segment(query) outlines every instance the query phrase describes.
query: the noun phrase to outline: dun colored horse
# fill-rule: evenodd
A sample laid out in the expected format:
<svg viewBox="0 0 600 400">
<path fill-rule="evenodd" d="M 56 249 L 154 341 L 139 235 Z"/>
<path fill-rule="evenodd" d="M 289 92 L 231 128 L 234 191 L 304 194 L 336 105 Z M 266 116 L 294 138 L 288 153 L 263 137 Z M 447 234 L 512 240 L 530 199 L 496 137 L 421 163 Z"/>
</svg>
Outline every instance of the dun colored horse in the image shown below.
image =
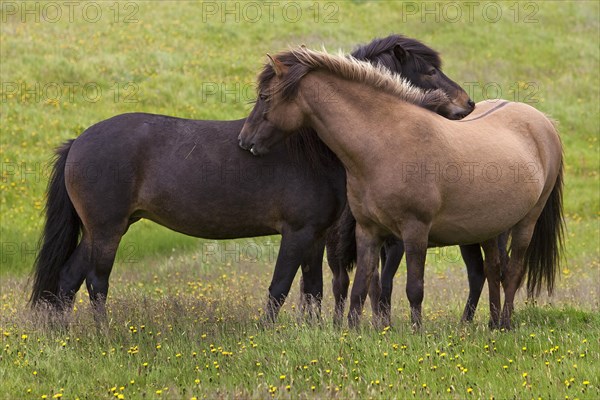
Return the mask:
<svg viewBox="0 0 600 400">
<path fill-rule="evenodd" d="M 229 148 L 236 145 L 238 135 L 245 121 L 203 121 L 140 113 L 133 113 L 113 117 L 89 128 L 79 137 L 66 143 L 58 151 L 49 188 L 42 247 L 37 259 L 31 300 L 34 305 L 44 302 L 59 308 L 69 309 L 74 295 L 85 280 L 94 307 L 103 315 L 113 262 L 118 245 L 129 226 L 142 218 L 147 218 L 171 229 L 192 236 L 214 239 L 225 239 L 282 234 L 282 241 L 269 291 L 268 315 L 273 320 L 288 293 L 298 267 L 302 265 L 304 295 L 319 302 L 322 296 L 322 262 L 327 230 L 338 218 L 346 205 L 346 179 L 343 167 L 312 131 L 306 131 L 274 149 L 269 156 L 259 160 L 244 152 L 232 153 Z M 434 107 L 435 111 L 449 118 L 459 119 L 472 111 L 473 105 L 466 93 L 440 71 L 440 59 L 435 51 L 413 39 L 392 35 L 358 48 L 354 55 L 383 65 L 421 87 L 442 89 L 448 96 Z M 471 262 L 469 276 L 481 276 L 479 262 Z M 473 296 L 481 290 L 479 284 L 471 284 Z"/>
<path fill-rule="evenodd" d="M 278 55 L 261 73 L 258 85 L 259 97 L 239 136 L 239 145 L 255 155 L 266 155 L 273 145 L 303 128 L 312 128 L 341 161 L 347 173 L 348 201 L 357 223 L 356 232 L 358 263 L 348 319 L 351 327 L 358 323 L 372 275 L 377 266 L 382 241 L 392 235 L 403 239 L 407 257 L 407 290 L 413 326 L 420 327 L 424 288 L 424 265 L 428 246 L 481 243 L 485 254 L 485 266 L 490 292 L 490 325 L 509 329 L 516 290 L 527 272 L 529 294 L 538 294 L 543 281 L 552 292 L 562 246 L 562 146 L 554 125 L 544 114 L 523 103 L 504 102 L 486 114 L 466 122 L 447 120 L 426 109 L 443 99 L 444 93 L 439 90 L 424 92 L 385 69 L 351 58 L 301 48 Z M 508 230 L 512 234 L 511 255 L 507 271 L 501 278 L 497 237 Z M 500 278 L 505 292 L 504 308 L 500 314 Z M 333 88 L 335 96 L 323 97 L 321 93 L 324 87 Z"/>
</svg>

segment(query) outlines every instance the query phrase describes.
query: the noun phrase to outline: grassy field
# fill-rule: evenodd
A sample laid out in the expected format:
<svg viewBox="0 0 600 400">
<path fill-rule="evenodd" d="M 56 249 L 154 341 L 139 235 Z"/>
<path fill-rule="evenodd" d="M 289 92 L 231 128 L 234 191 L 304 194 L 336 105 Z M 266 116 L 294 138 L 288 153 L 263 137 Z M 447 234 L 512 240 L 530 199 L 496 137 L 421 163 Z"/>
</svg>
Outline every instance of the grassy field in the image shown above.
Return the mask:
<svg viewBox="0 0 600 400">
<path fill-rule="evenodd" d="M 79 3 L 70 6 L 59 2 L 2 2 L 0 12 L 0 136 L 2 175 L 0 184 L 1 234 L 0 280 L 2 347 L 0 355 L 0 398 L 267 398 L 368 398 L 600 398 L 600 230 L 600 197 L 598 128 L 600 120 L 600 5 L 596 2 L 423 3 L 419 2 L 161 2 L 144 1 Z M 248 115 L 255 77 L 267 53 L 303 43 L 309 47 L 352 50 L 354 46 L 391 33 L 402 33 L 422 40 L 442 53 L 445 73 L 468 90 L 474 100 L 497 97 L 529 103 L 558 120 L 566 157 L 565 208 L 567 219 L 567 252 L 555 296 L 540 298 L 537 307 L 518 299 L 513 333 L 488 331 L 485 292 L 474 324 L 457 323 L 467 293 L 464 268 L 455 248 L 432 250 L 428 255 L 424 328 L 421 334 L 410 333 L 402 272 L 395 281 L 393 329 L 381 331 L 366 324 L 360 333 L 332 329 L 330 285 L 326 285 L 324 322 L 306 325 L 296 311 L 294 291 L 276 327 L 264 328 L 258 325 L 280 237 L 238 240 L 219 243 L 177 235 L 146 220 L 134 225 L 123 239 L 111 280 L 109 329 L 100 333 L 94 328 L 84 293 L 80 294 L 72 326 L 67 331 L 42 329 L 44 316 L 27 311 L 27 282 L 43 220 L 44 195 L 52 149 L 96 122 L 122 112 L 141 111 L 201 119 L 235 119 Z M 258 261 L 243 249 L 261 248 Z M 239 259 L 227 256 L 232 247 L 238 249 Z"/>
</svg>

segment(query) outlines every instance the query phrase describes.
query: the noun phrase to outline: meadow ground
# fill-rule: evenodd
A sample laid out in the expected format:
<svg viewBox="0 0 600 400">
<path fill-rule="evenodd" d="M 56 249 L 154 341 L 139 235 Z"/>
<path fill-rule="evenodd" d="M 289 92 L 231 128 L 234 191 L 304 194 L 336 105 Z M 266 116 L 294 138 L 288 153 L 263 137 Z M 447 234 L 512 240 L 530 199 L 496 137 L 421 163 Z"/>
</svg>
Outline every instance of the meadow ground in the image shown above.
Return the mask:
<svg viewBox="0 0 600 400">
<path fill-rule="evenodd" d="M 600 398 L 600 260 L 599 101 L 600 5 L 596 2 L 472 2 L 468 3 L 376 2 L 152 2 L 148 1 L 71 3 L 2 1 L 0 12 L 0 113 L 2 178 L 0 185 L 1 233 L 0 286 L 2 349 L 0 356 L 0 398 L 268 398 L 366 398 Z M 97 332 L 82 292 L 69 330 L 45 329 L 42 316 L 27 311 L 27 282 L 41 229 L 45 189 L 52 149 L 96 122 L 122 112 L 141 111 L 201 119 L 236 119 L 247 115 L 254 92 L 254 77 L 265 60 L 264 54 L 302 43 L 309 47 L 351 50 L 354 46 L 391 33 L 402 33 L 421 40 L 442 52 L 445 73 L 463 86 L 475 100 L 497 97 L 529 103 L 558 120 L 565 151 L 566 255 L 554 297 L 539 299 L 535 306 L 518 297 L 514 332 L 490 332 L 487 328 L 487 295 L 484 291 L 475 322 L 464 326 L 458 322 L 466 293 L 466 275 L 456 248 L 429 251 L 426 270 L 425 325 L 420 335 L 410 332 L 402 264 L 395 282 L 393 329 L 371 328 L 366 320 L 359 332 L 331 328 L 330 275 L 327 268 L 323 322 L 307 324 L 298 314 L 296 286 L 275 327 L 258 325 L 280 237 L 217 242 L 184 237 L 145 220 L 133 226 L 123 240 L 111 278 L 108 329 Z"/>
</svg>

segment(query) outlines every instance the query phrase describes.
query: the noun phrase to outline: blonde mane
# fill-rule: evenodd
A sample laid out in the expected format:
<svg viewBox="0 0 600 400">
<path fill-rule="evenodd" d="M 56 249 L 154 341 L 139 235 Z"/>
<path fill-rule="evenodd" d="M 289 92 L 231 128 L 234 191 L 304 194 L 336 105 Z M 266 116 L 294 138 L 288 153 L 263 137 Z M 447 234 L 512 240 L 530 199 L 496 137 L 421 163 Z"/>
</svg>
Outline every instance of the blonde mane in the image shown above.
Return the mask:
<svg viewBox="0 0 600 400">
<path fill-rule="evenodd" d="M 331 54 L 325 51 L 314 51 L 302 46 L 283 53 L 278 54 L 274 58 L 290 69 L 274 90 L 282 91 L 285 98 L 291 98 L 298 90 L 299 81 L 309 72 L 319 70 L 324 70 L 347 80 L 363 83 L 407 102 L 430 109 L 434 109 L 438 106 L 449 102 L 447 95 L 440 89 L 428 91 L 415 87 L 411 83 L 380 64 L 374 65 L 343 54 Z M 263 87 L 275 74 L 271 65 L 267 65 L 259 77 L 259 88 Z"/>
<path fill-rule="evenodd" d="M 330 54 L 324 50 L 320 52 L 311 50 L 305 47 L 301 47 L 291 50 L 299 62 L 313 70 L 324 69 L 342 78 L 353 81 L 360 82 L 392 95 L 406 101 L 417 105 L 421 105 L 428 100 L 430 95 L 440 96 L 440 100 L 447 101 L 447 96 L 442 90 L 426 91 L 414 86 L 400 75 L 392 73 L 390 70 L 380 64 L 374 65 L 368 62 L 359 60 L 351 56 L 347 56 L 340 52 L 337 54 Z"/>
</svg>

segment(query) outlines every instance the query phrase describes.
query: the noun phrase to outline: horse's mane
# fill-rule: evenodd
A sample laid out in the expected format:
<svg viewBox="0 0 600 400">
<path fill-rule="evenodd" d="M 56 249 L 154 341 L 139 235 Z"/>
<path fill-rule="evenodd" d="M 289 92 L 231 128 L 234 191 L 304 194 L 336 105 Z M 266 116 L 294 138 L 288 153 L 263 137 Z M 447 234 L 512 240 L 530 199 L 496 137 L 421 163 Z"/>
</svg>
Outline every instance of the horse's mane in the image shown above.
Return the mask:
<svg viewBox="0 0 600 400">
<path fill-rule="evenodd" d="M 393 80 L 402 80 L 393 76 L 393 73 L 400 73 L 400 65 L 393 51 L 397 45 L 409 52 L 408 56 L 418 65 L 426 62 L 437 68 L 441 67 L 441 61 L 438 53 L 415 39 L 407 38 L 401 35 L 391 35 L 384 38 L 378 38 L 366 45 L 360 46 L 351 54 L 355 60 L 363 60 L 378 65 L 377 70 L 387 69 Z M 337 158 L 321 140 L 313 129 L 305 128 L 287 138 L 286 143 L 292 154 L 302 153 L 309 157 L 309 161 L 315 169 L 329 168 L 332 161 L 337 163 Z M 258 78 L 259 88 L 268 82 L 275 76 L 275 72 L 270 64 L 266 64 Z M 276 55 L 277 59 L 285 65 L 289 67 L 298 61 L 297 57 L 289 51 Z M 444 93 L 436 90 L 435 93 L 429 92 L 428 98 L 419 105 L 426 107 L 428 101 L 438 101 L 445 100 L 445 97 L 437 97 Z M 290 87 L 291 93 L 295 92 L 300 78 L 310 71 L 311 67 L 298 67 L 295 90 Z M 409 82 L 403 81 L 402 86 L 409 92 L 409 88 L 413 89 L 415 93 L 421 90 L 413 87 Z"/>
<path fill-rule="evenodd" d="M 355 58 L 351 56 L 345 56 L 341 53 L 337 54 L 331 54 L 325 51 L 316 51 L 303 47 L 299 47 L 277 55 L 276 59 L 283 63 L 288 69 L 282 81 L 274 88 L 274 92 L 281 92 L 284 98 L 288 100 L 296 96 L 301 79 L 311 71 L 324 70 L 344 79 L 360 82 L 389 94 L 401 100 L 426 108 L 432 109 L 447 102 L 448 98 L 444 91 L 438 89 L 429 91 L 425 91 L 412 85 L 410 82 L 379 64 L 375 65 Z M 265 86 L 267 82 L 259 81 L 259 90 Z"/>
<path fill-rule="evenodd" d="M 424 64 L 430 64 L 436 68 L 441 69 L 442 63 L 439 53 L 417 40 L 400 35 L 395 34 L 384 38 L 374 40 L 370 43 L 359 47 L 351 53 L 354 58 L 376 64 L 378 63 L 395 72 L 401 72 L 396 70 L 398 61 L 393 51 L 396 46 L 400 46 L 404 50 L 410 53 L 410 57 L 420 70 Z"/>
</svg>

